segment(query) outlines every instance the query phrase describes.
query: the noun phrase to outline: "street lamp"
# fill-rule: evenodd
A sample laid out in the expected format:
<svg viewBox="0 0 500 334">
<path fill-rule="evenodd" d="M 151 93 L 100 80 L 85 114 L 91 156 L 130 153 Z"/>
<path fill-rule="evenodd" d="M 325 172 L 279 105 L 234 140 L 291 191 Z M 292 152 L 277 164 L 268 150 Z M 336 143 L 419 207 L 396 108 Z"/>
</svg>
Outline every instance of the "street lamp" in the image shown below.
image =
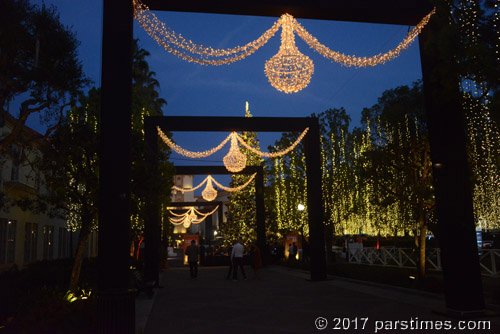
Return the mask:
<svg viewBox="0 0 500 334">
<path fill-rule="evenodd" d="M 304 242 L 304 235 L 303 218 L 303 212 L 305 208 L 305 206 L 303 204 L 299 203 L 297 207 L 297 208 L 300 212 L 300 219 L 301 221 L 300 226 L 302 237 L 302 245 Z M 298 259 L 301 257 L 299 256 L 301 255 L 297 254 Z M 303 248 L 303 245 L 302 246 Z"/>
</svg>

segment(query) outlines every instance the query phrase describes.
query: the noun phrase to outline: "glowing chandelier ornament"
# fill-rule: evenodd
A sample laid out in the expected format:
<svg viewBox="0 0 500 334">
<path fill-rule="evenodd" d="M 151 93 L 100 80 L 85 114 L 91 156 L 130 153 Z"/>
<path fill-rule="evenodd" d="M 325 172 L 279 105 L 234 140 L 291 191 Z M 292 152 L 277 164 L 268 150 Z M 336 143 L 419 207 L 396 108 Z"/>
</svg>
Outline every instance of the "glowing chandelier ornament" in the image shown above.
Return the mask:
<svg viewBox="0 0 500 334">
<path fill-rule="evenodd" d="M 244 169 L 246 165 L 247 158 L 239 149 L 237 135 L 234 131 L 231 135 L 231 144 L 230 149 L 227 155 L 223 157 L 223 162 L 228 171 L 233 172 L 238 172 Z"/>
<path fill-rule="evenodd" d="M 283 14 L 273 25 L 257 39 L 242 46 L 226 49 L 216 49 L 198 44 L 186 39 L 181 35 L 175 32 L 164 23 L 157 18 L 141 0 L 133 0 L 134 10 L 134 17 L 150 36 L 167 51 L 187 61 L 205 65 L 217 65 L 229 64 L 243 59 L 255 52 L 272 38 L 281 26 L 282 30 L 280 48 L 277 54 L 267 61 L 265 65 L 265 73 L 273 87 L 286 93 L 295 93 L 306 87 L 309 83 L 314 70 L 314 66 L 312 60 L 300 52 L 295 45 L 294 32 L 299 36 L 313 49 L 321 55 L 344 66 L 364 67 L 373 66 L 384 63 L 395 58 L 412 43 L 436 11 L 435 8 L 414 27 L 397 47 L 385 53 L 369 57 L 359 57 L 352 55 L 346 55 L 330 49 L 321 43 L 309 33 L 290 14 Z"/>
<path fill-rule="evenodd" d="M 200 188 L 203 184 L 207 183 L 207 185 L 203 191 L 202 196 L 205 200 L 209 201 L 213 201 L 217 196 L 217 191 L 213 187 L 212 182 L 216 184 L 220 188 L 229 192 L 234 192 L 239 191 L 243 189 L 249 185 L 251 181 L 255 178 L 256 174 L 255 172 L 249 179 L 249 180 L 242 185 L 233 188 L 224 186 L 216 181 L 210 174 L 197 186 L 193 188 L 181 188 L 174 186 L 171 188 L 182 193 L 186 192 L 190 192 Z M 183 217 L 183 215 L 179 215 L 171 212 L 173 216 Z"/>
<path fill-rule="evenodd" d="M 314 71 L 314 66 L 312 60 L 308 57 L 302 54 L 296 47 L 293 31 L 293 16 L 286 14 L 281 17 L 282 24 L 281 45 L 277 54 L 270 59 L 265 64 L 265 72 L 272 86 L 278 90 L 287 93 L 295 93 L 306 87 L 309 83 Z"/>
<path fill-rule="evenodd" d="M 207 180 L 207 184 L 205 188 L 202 192 L 202 196 L 205 200 L 209 201 L 213 201 L 217 196 L 217 192 L 213 187 L 211 179 L 212 178 L 208 178 Z"/>
<path fill-rule="evenodd" d="M 238 133 L 234 132 L 230 133 L 219 145 L 212 149 L 200 152 L 195 152 L 186 150 L 176 144 L 157 126 L 158 135 L 172 150 L 181 155 L 191 158 L 198 158 L 210 156 L 219 150 L 231 139 L 231 145 L 229 153 L 223 158 L 224 165 L 230 172 L 239 172 L 245 167 L 247 158 L 239 149 L 238 142 L 253 153 L 264 157 L 273 158 L 281 156 L 288 153 L 296 147 L 308 132 L 309 128 L 306 128 L 292 145 L 282 151 L 270 153 L 258 150 L 248 144 Z M 194 188 L 193 190 L 200 188 L 201 184 Z"/>
<path fill-rule="evenodd" d="M 188 216 L 186 216 L 183 221 L 183 227 L 187 229 L 188 228 L 189 228 L 193 220 Z"/>
</svg>

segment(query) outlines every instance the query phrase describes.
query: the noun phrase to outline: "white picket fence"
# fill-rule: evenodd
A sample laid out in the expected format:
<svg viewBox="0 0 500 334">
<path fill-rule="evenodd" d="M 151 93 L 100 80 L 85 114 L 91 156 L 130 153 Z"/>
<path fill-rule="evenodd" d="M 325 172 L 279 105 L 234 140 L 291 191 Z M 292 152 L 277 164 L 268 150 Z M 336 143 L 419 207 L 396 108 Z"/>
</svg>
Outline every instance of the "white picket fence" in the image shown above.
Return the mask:
<svg viewBox="0 0 500 334">
<path fill-rule="evenodd" d="M 410 248 L 381 247 L 380 249 L 373 247 L 350 249 L 349 254 L 349 262 L 354 263 L 388 266 L 409 267 L 415 267 L 418 256 L 416 249 Z M 500 249 L 483 249 L 479 256 L 481 269 L 484 275 L 500 278 Z M 441 270 L 440 248 L 427 249 L 426 256 L 426 264 L 428 269 L 433 270 Z"/>
</svg>

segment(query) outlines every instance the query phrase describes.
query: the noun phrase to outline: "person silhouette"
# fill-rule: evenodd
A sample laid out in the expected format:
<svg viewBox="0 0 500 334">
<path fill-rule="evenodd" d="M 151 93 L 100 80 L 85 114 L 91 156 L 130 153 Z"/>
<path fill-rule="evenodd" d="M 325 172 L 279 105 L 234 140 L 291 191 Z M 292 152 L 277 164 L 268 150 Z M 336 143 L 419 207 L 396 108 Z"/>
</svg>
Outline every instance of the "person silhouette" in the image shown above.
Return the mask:
<svg viewBox="0 0 500 334">
<path fill-rule="evenodd" d="M 244 247 L 241 242 L 241 239 L 238 239 L 236 243 L 233 247 L 231 254 L 231 259 L 233 263 L 233 280 L 237 280 L 237 278 L 238 266 L 241 270 L 242 274 L 245 280 L 247 278 L 243 267 L 243 261 Z"/>
<path fill-rule="evenodd" d="M 186 253 L 185 253 L 188 257 L 188 261 L 190 269 L 190 275 L 191 279 L 197 278 L 198 268 L 198 258 L 200 254 L 200 250 L 198 246 L 196 245 L 196 241 L 192 239 L 191 244 L 191 245 L 186 248 Z"/>
</svg>

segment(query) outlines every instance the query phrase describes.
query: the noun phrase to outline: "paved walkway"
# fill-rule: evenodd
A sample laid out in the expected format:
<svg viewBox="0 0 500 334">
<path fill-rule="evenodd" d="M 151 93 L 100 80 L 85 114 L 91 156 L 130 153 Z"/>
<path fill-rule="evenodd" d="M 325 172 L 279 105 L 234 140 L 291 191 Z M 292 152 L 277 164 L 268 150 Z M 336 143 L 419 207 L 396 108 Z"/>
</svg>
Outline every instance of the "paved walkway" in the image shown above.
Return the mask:
<svg viewBox="0 0 500 334">
<path fill-rule="evenodd" d="M 441 321 L 443 328 L 447 326 L 446 321 L 450 321 L 450 327 L 458 326 L 458 320 L 436 314 L 433 310 L 444 310 L 444 302 L 442 296 L 404 289 L 344 279 L 335 277 L 328 281 L 314 282 L 308 281 L 309 273 L 280 267 L 271 266 L 261 269 L 261 280 L 251 280 L 253 273 L 250 267 L 245 266 L 249 280 L 232 281 L 224 279 L 228 268 L 218 267 L 200 267 L 198 279 L 190 280 L 188 268 L 171 268 L 161 274 L 162 289 L 158 289 L 152 301 L 142 297 L 137 300 L 137 321 L 138 333 L 152 334 L 181 333 L 274 333 L 340 333 L 434 333 L 438 332 L 455 333 L 500 333 L 500 320 L 498 316 L 479 319 L 491 322 L 491 330 L 443 330 L 417 329 L 431 324 L 419 322 L 423 320 Z M 328 323 L 326 329 L 319 331 L 316 326 L 324 326 L 325 322 L 315 322 L 318 317 L 324 317 Z M 467 322 L 463 325 L 480 326 L 484 324 Z M 437 321 L 433 326 L 440 326 Z"/>
</svg>

